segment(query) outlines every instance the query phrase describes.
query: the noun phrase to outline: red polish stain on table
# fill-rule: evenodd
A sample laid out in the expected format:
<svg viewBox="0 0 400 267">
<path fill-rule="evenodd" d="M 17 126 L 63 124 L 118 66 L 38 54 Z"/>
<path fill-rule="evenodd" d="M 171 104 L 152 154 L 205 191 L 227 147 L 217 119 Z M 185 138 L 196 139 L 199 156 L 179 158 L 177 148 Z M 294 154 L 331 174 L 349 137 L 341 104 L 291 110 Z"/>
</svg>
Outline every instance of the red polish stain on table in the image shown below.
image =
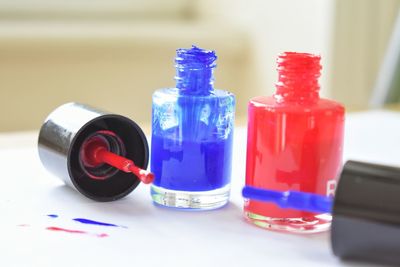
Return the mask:
<svg viewBox="0 0 400 267">
<path fill-rule="evenodd" d="M 51 226 L 52 227 L 47 227 L 46 230 L 55 231 L 63 232 L 67 233 L 78 234 L 92 234 L 85 231 L 72 229 L 68 229 L 59 227 Z M 108 234 L 104 233 L 100 233 L 102 234 L 96 234 L 94 235 L 101 238 L 105 237 L 108 237 Z"/>
</svg>

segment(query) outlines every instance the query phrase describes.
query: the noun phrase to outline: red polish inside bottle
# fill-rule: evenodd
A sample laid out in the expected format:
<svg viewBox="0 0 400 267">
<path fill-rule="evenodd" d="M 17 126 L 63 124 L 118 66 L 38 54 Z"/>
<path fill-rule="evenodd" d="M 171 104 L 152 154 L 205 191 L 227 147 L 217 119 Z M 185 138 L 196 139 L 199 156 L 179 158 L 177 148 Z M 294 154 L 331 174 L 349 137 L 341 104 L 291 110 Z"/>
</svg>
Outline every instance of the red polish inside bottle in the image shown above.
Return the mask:
<svg viewBox="0 0 400 267">
<path fill-rule="evenodd" d="M 263 96 L 253 98 L 248 104 L 248 132 L 246 178 L 246 185 L 255 187 L 285 191 L 291 190 L 328 195 L 334 195 L 336 181 L 342 165 L 342 161 L 344 126 L 344 106 L 334 101 L 320 98 L 318 80 L 321 68 L 319 56 L 303 53 L 286 52 L 279 55 L 277 62 L 279 75 L 275 94 L 269 97 Z M 274 204 L 249 200 L 245 200 L 245 217 L 255 224 L 273 230 L 295 232 L 319 232 L 329 228 L 331 216 L 327 215 L 280 208 Z"/>
</svg>

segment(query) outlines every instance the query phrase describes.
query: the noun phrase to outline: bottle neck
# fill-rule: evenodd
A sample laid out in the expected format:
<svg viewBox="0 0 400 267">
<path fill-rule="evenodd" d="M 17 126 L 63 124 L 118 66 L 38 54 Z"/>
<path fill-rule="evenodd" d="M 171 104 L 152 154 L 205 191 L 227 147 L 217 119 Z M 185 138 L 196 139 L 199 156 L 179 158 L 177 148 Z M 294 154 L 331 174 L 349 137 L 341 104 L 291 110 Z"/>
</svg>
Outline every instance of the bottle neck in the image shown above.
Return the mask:
<svg viewBox="0 0 400 267">
<path fill-rule="evenodd" d="M 186 67 L 182 68 L 177 67 L 176 72 L 175 81 L 176 79 L 176 86 L 182 94 L 207 95 L 211 93 L 214 89 L 213 86 L 214 77 L 213 76 L 213 69 L 207 68 L 209 69 L 191 69 Z"/>
<path fill-rule="evenodd" d="M 210 95 L 214 90 L 213 84 L 214 82 L 214 77 L 213 73 L 216 66 L 215 61 L 217 58 L 214 51 L 204 50 L 194 46 L 190 49 L 178 49 L 175 61 L 176 65 L 176 74 L 175 78 L 176 82 L 176 86 L 181 94 L 194 95 Z"/>
<path fill-rule="evenodd" d="M 278 80 L 276 84 L 276 91 L 274 96 L 277 101 L 314 101 L 319 99 L 319 91 L 320 87 L 318 81 L 320 74 L 321 67 L 320 62 L 320 56 L 304 53 L 286 52 L 279 55 L 277 60 Z"/>
</svg>

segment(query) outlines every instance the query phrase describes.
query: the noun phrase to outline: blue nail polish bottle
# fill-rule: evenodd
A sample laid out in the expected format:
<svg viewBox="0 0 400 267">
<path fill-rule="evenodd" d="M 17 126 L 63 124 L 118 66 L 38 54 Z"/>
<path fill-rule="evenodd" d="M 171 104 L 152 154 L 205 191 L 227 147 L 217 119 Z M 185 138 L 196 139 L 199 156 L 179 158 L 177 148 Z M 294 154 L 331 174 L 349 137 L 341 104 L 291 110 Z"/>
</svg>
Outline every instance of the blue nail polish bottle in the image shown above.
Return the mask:
<svg viewBox="0 0 400 267">
<path fill-rule="evenodd" d="M 216 52 L 193 47 L 189 49 L 178 49 L 175 60 L 176 72 L 176 88 L 158 89 L 153 95 L 151 158 L 151 170 L 155 175 L 155 180 L 151 189 L 152 200 L 157 204 L 165 206 L 186 209 L 202 210 L 219 208 L 228 202 L 230 187 L 235 98 L 231 92 L 213 89 L 213 71 L 216 66 Z"/>
</svg>

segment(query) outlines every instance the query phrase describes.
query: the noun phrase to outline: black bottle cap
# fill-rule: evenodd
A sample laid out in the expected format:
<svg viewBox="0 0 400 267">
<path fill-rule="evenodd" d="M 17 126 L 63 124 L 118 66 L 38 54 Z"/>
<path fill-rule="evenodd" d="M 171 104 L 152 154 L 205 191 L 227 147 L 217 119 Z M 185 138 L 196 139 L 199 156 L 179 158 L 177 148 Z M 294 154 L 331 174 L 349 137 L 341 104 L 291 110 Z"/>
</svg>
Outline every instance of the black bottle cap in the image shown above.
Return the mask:
<svg viewBox="0 0 400 267">
<path fill-rule="evenodd" d="M 335 255 L 345 259 L 356 259 L 382 263 L 400 265 L 400 168 L 379 165 L 352 161 L 348 161 L 344 166 L 338 185 L 336 192 L 333 210 L 333 217 L 331 235 L 332 248 Z"/>
<path fill-rule="evenodd" d="M 67 103 L 55 109 L 46 119 L 40 130 L 38 142 L 39 157 L 45 168 L 63 180 L 68 185 L 74 188 L 87 197 L 97 201 L 111 201 L 124 197 L 137 187 L 140 181 L 134 174 L 121 171 L 105 164 L 99 167 L 91 168 L 83 165 L 81 158 L 82 147 L 87 139 L 97 135 L 105 140 L 112 152 L 133 160 L 136 166 L 146 169 L 148 164 L 149 152 L 147 140 L 141 128 L 133 121 L 123 116 L 106 112 L 79 103 Z"/>
</svg>

